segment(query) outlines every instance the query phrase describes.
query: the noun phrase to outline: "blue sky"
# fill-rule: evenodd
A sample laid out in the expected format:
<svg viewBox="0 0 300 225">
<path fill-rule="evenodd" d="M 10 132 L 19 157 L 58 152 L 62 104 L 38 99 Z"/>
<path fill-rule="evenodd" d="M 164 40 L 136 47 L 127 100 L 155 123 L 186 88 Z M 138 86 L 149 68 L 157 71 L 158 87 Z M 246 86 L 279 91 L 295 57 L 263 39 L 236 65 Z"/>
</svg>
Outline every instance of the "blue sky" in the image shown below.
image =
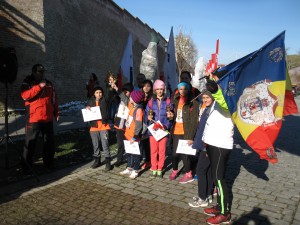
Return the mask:
<svg viewBox="0 0 300 225">
<path fill-rule="evenodd" d="M 219 63 L 229 63 L 245 55 L 258 49 L 280 33 L 286 29 L 285 45 L 289 50 L 288 54 L 297 54 L 300 50 L 300 0 L 200 0 L 142 0 L 113 0 L 122 8 L 124 8 L 134 16 L 138 17 L 144 22 L 168 39 L 171 27 L 173 26 L 175 36 L 178 32 L 179 28 L 183 27 L 184 33 L 190 34 L 198 50 L 198 57 L 204 56 L 205 60 L 209 59 L 211 53 L 214 53 L 216 40 L 220 38 Z"/>
</svg>

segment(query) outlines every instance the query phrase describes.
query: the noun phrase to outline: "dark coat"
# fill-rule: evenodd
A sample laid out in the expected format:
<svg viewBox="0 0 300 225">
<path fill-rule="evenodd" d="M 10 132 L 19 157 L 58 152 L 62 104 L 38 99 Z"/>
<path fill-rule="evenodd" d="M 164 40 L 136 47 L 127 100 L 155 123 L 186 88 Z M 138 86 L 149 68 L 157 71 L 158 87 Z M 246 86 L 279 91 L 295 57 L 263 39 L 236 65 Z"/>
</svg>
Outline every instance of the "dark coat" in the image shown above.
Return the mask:
<svg viewBox="0 0 300 225">
<path fill-rule="evenodd" d="M 183 107 L 182 113 L 184 132 L 184 139 L 187 140 L 193 140 L 195 136 L 197 128 L 199 116 L 199 105 L 198 101 L 195 100 L 191 102 L 193 96 L 190 93 L 186 102 Z M 174 129 L 176 121 L 175 122 L 175 117 L 177 114 L 177 110 L 179 102 L 180 97 L 179 93 L 175 95 L 173 100 L 174 114 L 172 133 L 174 133 Z"/>
</svg>

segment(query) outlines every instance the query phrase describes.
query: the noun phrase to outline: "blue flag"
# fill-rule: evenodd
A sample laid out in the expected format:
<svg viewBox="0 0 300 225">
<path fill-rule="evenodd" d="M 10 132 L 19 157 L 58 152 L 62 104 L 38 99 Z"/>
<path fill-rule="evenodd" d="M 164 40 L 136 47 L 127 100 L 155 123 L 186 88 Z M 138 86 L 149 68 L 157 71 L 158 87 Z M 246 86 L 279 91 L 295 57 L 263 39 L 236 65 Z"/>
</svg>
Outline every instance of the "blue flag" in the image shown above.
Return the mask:
<svg viewBox="0 0 300 225">
<path fill-rule="evenodd" d="M 261 159 L 266 159 L 273 163 L 278 161 L 277 156 L 274 150 L 273 144 L 277 137 L 281 126 L 285 93 L 286 77 L 285 45 L 284 44 L 285 32 L 283 32 L 258 50 L 222 68 L 218 72 L 222 71 L 226 73 L 218 82 L 221 88 L 233 120 L 247 144 L 255 151 L 259 154 Z"/>
</svg>

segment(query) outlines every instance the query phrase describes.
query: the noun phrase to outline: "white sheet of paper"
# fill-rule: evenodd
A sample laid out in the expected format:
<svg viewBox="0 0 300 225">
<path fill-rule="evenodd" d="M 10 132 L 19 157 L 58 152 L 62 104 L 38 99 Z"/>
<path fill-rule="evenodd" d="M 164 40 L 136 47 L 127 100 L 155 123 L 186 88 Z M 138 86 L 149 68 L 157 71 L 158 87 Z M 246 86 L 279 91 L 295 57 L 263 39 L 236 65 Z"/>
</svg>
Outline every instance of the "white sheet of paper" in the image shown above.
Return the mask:
<svg viewBox="0 0 300 225">
<path fill-rule="evenodd" d="M 128 107 L 123 104 L 120 104 L 118 109 L 117 116 L 117 117 L 121 118 L 126 119 L 128 118 L 129 112 L 130 111 Z"/>
<path fill-rule="evenodd" d="M 196 149 L 194 149 L 193 150 L 192 145 L 188 145 L 187 140 L 184 140 L 180 139 L 179 138 L 178 145 L 176 152 L 177 153 L 189 155 L 196 155 Z"/>
<path fill-rule="evenodd" d="M 152 135 L 155 139 L 157 141 L 158 141 L 164 137 L 168 135 L 169 134 L 165 131 L 161 129 L 155 130 L 153 129 L 154 123 L 152 124 L 149 126 L 148 125 L 148 129 Z M 160 121 L 155 121 L 157 122 L 162 125 Z"/>
<path fill-rule="evenodd" d="M 97 120 L 98 120 L 102 119 L 101 110 L 100 112 L 100 107 L 96 106 L 97 107 L 91 107 L 90 110 L 86 109 L 82 109 L 82 113 L 84 122 L 92 121 Z"/>
<path fill-rule="evenodd" d="M 124 140 L 124 142 L 125 152 L 128 153 L 133 154 L 140 155 L 139 143 L 137 142 L 133 142 L 135 143 L 130 144 L 130 141 Z"/>
</svg>

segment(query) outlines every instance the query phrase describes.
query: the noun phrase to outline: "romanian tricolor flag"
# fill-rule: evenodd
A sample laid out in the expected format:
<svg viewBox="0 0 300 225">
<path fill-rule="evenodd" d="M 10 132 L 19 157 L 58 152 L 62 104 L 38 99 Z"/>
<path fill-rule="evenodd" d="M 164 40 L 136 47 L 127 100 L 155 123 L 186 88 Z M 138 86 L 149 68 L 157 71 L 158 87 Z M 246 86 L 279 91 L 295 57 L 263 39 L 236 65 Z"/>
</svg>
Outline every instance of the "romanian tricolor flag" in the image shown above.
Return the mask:
<svg viewBox="0 0 300 225">
<path fill-rule="evenodd" d="M 286 85 L 286 73 L 285 46 L 284 42 L 285 32 L 283 32 L 276 37 L 260 49 L 220 69 L 227 72 L 218 82 L 222 90 L 223 94 L 232 116 L 232 118 L 244 139 L 253 150 L 258 153 L 261 159 L 265 159 L 272 163 L 278 162 L 277 156 L 273 145 L 281 128 L 284 104 Z"/>
</svg>

